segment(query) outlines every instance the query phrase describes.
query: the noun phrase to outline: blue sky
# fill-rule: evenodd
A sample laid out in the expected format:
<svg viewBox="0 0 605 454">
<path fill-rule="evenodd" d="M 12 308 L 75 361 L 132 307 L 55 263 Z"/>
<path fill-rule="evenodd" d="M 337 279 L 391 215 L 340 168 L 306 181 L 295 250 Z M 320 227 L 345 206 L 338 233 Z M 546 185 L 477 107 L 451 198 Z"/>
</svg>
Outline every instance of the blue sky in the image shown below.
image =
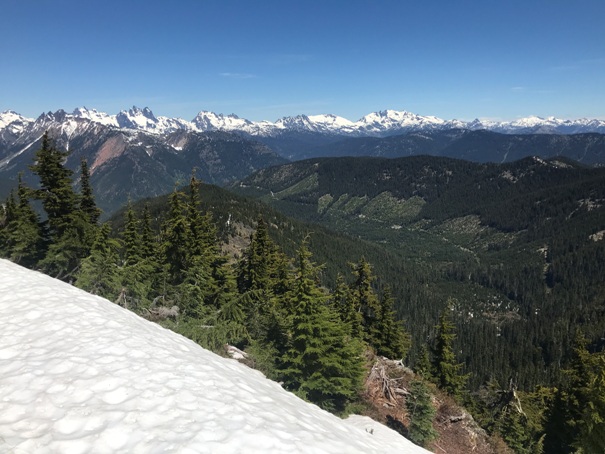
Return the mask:
<svg viewBox="0 0 605 454">
<path fill-rule="evenodd" d="M 114 114 L 133 105 L 152 108 L 154 114 L 191 119 L 202 109 L 257 120 L 274 120 L 287 115 L 333 113 L 354 121 L 371 112 L 386 109 L 404 110 L 449 119 L 489 118 L 507 120 L 533 115 L 567 118 L 605 118 L 605 0 L 406 1 L 402 0 L 347 1 L 199 0 L 182 1 L 2 0 L 0 7 L 0 111 L 11 109 L 33 118 L 45 111 L 85 106 Z"/>
</svg>

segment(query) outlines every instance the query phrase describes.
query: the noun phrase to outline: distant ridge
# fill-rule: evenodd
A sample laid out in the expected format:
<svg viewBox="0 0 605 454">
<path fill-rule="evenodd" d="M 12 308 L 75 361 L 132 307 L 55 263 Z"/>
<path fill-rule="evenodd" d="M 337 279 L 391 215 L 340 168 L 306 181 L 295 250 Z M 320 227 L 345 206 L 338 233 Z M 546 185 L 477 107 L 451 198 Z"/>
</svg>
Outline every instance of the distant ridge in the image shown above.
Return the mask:
<svg viewBox="0 0 605 454">
<path fill-rule="evenodd" d="M 67 113 L 63 110 L 43 114 L 37 119 L 27 118 L 11 110 L 0 113 L 0 135 L 5 128 L 10 128 L 15 133 L 43 117 L 60 115 L 74 119 L 86 119 L 96 123 L 123 129 L 131 129 L 160 134 L 182 130 L 202 132 L 217 130 L 239 132 L 259 137 L 272 136 L 289 131 L 308 132 L 355 137 L 373 136 L 380 137 L 414 131 L 429 131 L 453 129 L 484 130 L 508 134 L 558 134 L 605 133 L 605 121 L 596 119 L 558 119 L 554 117 L 543 118 L 532 116 L 508 122 L 500 122 L 476 119 L 472 121 L 446 120 L 433 116 L 422 116 L 407 111 L 387 110 L 371 113 L 354 122 L 334 114 L 302 115 L 281 118 L 274 122 L 266 121 L 256 122 L 241 118 L 234 114 L 226 115 L 201 110 L 192 121 L 162 116 L 155 116 L 149 107 L 141 108 L 134 106 L 130 109 L 121 111 L 115 116 L 84 107 L 78 107 L 71 113 Z"/>
</svg>

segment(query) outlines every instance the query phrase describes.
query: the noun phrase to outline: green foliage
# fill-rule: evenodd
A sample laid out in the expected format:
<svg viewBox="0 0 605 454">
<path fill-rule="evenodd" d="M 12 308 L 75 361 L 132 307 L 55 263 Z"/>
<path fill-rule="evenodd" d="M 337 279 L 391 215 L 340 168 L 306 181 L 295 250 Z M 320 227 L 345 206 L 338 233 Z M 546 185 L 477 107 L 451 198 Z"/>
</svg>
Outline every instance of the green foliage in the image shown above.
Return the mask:
<svg viewBox="0 0 605 454">
<path fill-rule="evenodd" d="M 545 427 L 546 431 L 545 448 L 547 452 L 560 453 L 570 453 L 575 452 L 584 453 L 603 452 L 605 445 L 604 433 L 605 427 L 605 352 L 589 353 L 587 340 L 580 335 L 576 337 L 574 353 L 570 368 L 565 371 L 567 380 L 562 389 L 557 392 L 548 412 Z"/>
<path fill-rule="evenodd" d="M 162 254 L 168 270 L 170 284 L 175 284 L 183 280 L 183 273 L 187 265 L 187 258 L 189 254 L 188 247 L 188 239 L 189 230 L 186 218 L 183 211 L 182 199 L 183 195 L 181 192 L 174 190 L 170 197 L 169 214 L 162 227 Z"/>
<path fill-rule="evenodd" d="M 97 235 L 89 256 L 84 259 L 76 276 L 76 286 L 93 294 L 102 296 L 114 301 L 120 292 L 120 271 L 117 264 L 118 260 L 119 243 L 116 240 L 109 237 L 110 232 L 110 228 L 109 224 L 105 223 L 98 230 Z"/>
<path fill-rule="evenodd" d="M 338 320 L 338 316 L 325 304 L 327 296 L 317 284 L 318 267 L 309 260 L 311 256 L 304 242 L 299 251 L 295 269 L 294 288 L 287 296 L 289 307 L 293 308 L 291 323 L 291 334 L 287 350 L 283 356 L 283 364 L 279 373 L 285 387 L 325 409 L 335 412 L 342 412 L 349 401 L 355 398 L 360 387 L 363 368 L 361 344 L 351 339 L 347 332 L 347 327 Z"/>
<path fill-rule="evenodd" d="M 72 222 L 72 216 L 77 206 L 77 197 L 71 185 L 72 171 L 63 165 L 68 154 L 58 150 L 51 142 L 47 131 L 42 137 L 42 148 L 37 151 L 35 164 L 30 166 L 31 171 L 38 176 L 40 183 L 40 189 L 36 191 L 36 198 L 40 199 L 48 218 L 49 230 L 50 237 L 53 242 L 62 237 Z"/>
<path fill-rule="evenodd" d="M 462 395 L 463 390 L 465 389 L 468 376 L 462 374 L 462 370 L 463 364 L 456 361 L 456 356 L 453 349 L 454 341 L 456 337 L 455 326 L 451 320 L 450 313 L 452 310 L 452 302 L 448 301 L 447 307 L 443 310 L 439 318 L 439 323 L 436 328 L 437 332 L 435 340 L 433 355 L 433 376 L 438 386 L 443 390 L 453 397 L 459 399 Z"/>
<path fill-rule="evenodd" d="M 4 250 L 3 255 L 15 262 L 27 267 L 34 267 L 43 256 L 45 246 L 42 226 L 38 216 L 31 206 L 29 200 L 32 194 L 32 190 L 26 187 L 22 180 L 22 175 L 19 173 L 18 182 L 18 204 L 10 197 L 6 207 L 3 230 L 5 234 L 1 237 L 3 245 L 2 248 Z"/>
<path fill-rule="evenodd" d="M 351 284 L 350 293 L 353 308 L 361 314 L 364 338 L 367 343 L 377 349 L 380 344 L 380 326 L 381 304 L 373 286 L 375 279 L 370 263 L 363 257 L 357 263 L 352 265 L 354 278 L 354 282 Z"/>
<path fill-rule="evenodd" d="M 90 182 L 90 174 L 86 160 L 82 159 L 81 162 L 80 194 L 79 203 L 79 209 L 85 213 L 88 217 L 89 223 L 92 225 L 96 225 L 101 214 L 101 210 L 97 207 L 94 196 L 92 186 Z"/>
<path fill-rule="evenodd" d="M 493 375 L 503 382 L 519 372 L 519 389 L 530 390 L 537 384 L 554 386 L 561 382 L 561 366 L 571 358 L 573 338 L 579 326 L 592 339 L 598 339 L 605 330 L 605 314 L 602 303 L 605 290 L 605 241 L 598 240 L 605 224 L 605 169 L 584 167 L 559 157 L 546 161 L 530 158 L 504 164 L 482 164 L 436 157 L 415 156 L 395 159 L 361 158 L 314 159 L 265 170 L 252 176 L 233 189 L 260 198 L 281 211 L 302 221 L 313 222 L 350 235 L 363 247 L 363 240 L 374 242 L 374 251 L 359 251 L 353 262 L 362 254 L 372 262 L 382 282 L 392 286 L 398 318 L 403 318 L 414 340 L 410 356 L 411 362 L 417 361 L 420 346 L 430 338 L 444 300 L 451 296 L 459 301 L 455 350 L 464 349 L 463 361 L 470 373 L 469 386 L 475 390 Z M 320 261 L 327 263 L 325 275 L 333 283 L 338 272 L 346 273 L 331 263 L 343 263 L 349 251 L 335 240 L 312 246 Z"/>
<path fill-rule="evenodd" d="M 419 379 L 411 383 L 410 388 L 410 394 L 406 398 L 406 407 L 410 421 L 408 429 L 408 438 L 417 444 L 423 447 L 427 447 L 431 442 L 437 438 L 438 434 L 433 427 L 433 420 L 436 414 L 436 410 L 432 403 L 429 391 L 425 383 Z"/>
<path fill-rule="evenodd" d="M 363 316 L 356 306 L 355 302 L 351 294 L 351 289 L 344 280 L 343 276 L 339 274 L 337 277 L 336 285 L 334 291 L 331 296 L 331 302 L 334 309 L 339 314 L 341 321 L 349 326 L 351 336 L 358 339 L 363 339 Z"/>
<path fill-rule="evenodd" d="M 411 344 L 410 336 L 405 331 L 402 323 L 396 319 L 394 309 L 394 299 L 392 295 L 390 287 L 386 287 L 380 300 L 380 309 L 377 315 L 377 328 L 376 332 L 375 347 L 378 354 L 395 359 L 404 359 L 408 351 Z"/>
</svg>

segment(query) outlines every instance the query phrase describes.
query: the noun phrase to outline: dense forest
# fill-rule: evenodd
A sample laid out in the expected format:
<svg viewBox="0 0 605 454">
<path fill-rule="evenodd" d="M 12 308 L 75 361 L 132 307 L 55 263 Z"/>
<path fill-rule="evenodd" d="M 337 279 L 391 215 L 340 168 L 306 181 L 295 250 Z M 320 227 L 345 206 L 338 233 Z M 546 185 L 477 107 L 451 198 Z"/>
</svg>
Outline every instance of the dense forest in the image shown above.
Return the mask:
<svg viewBox="0 0 605 454">
<path fill-rule="evenodd" d="M 159 199 L 128 206 L 110 223 L 99 224 L 100 212 L 95 203 L 87 163 L 82 160 L 78 193 L 73 188 L 73 173 L 64 167 L 65 156 L 46 135 L 30 169 L 40 182 L 37 187 L 27 187 L 22 180 L 0 210 L 0 255 L 30 268 L 37 269 L 116 302 L 126 308 L 178 332 L 215 351 L 221 352 L 229 344 L 247 352 L 249 363 L 300 396 L 340 415 L 351 411 L 361 400 L 360 390 L 371 354 L 413 361 L 419 379 L 410 390 L 418 409 L 411 419 L 408 436 L 422 445 L 435 438 L 430 429 L 432 414 L 427 393 L 431 386 L 465 404 L 488 432 L 500 435 L 515 452 L 601 452 L 605 446 L 605 358 L 598 343 L 603 332 L 603 241 L 579 241 L 602 226 L 602 218 L 588 215 L 595 210 L 578 208 L 575 200 L 589 190 L 592 202 L 605 199 L 604 189 L 584 174 L 574 182 L 555 178 L 554 185 L 570 185 L 567 195 L 546 190 L 544 181 L 529 182 L 518 198 L 502 199 L 506 211 L 490 206 L 489 183 L 472 206 L 462 195 L 434 196 L 442 210 L 426 202 L 423 220 L 439 228 L 448 209 L 479 218 L 483 224 L 503 235 L 522 226 L 523 234 L 502 242 L 488 242 L 483 260 L 443 261 L 438 269 L 409 261 L 409 250 L 386 251 L 369 243 L 331 234 L 319 227 L 310 228 L 270 211 L 262 211 L 258 203 L 231 196 L 220 209 L 218 199 L 208 204 L 211 192 L 225 198 L 225 192 L 200 183 L 192 174 L 189 185 Z M 455 289 L 470 286 L 506 292 L 506 302 L 515 302 L 514 310 L 490 313 L 503 323 L 485 323 L 469 313 Z M 245 226 L 230 217 L 237 206 L 256 220 L 240 248 L 228 249 Z M 537 262 L 503 260 L 507 255 L 530 256 L 522 246 L 541 244 L 547 238 L 547 246 Z M 573 222 L 554 225 L 547 220 L 569 214 L 566 207 L 574 204 Z M 485 351 L 490 339 L 498 339 L 497 348 Z M 550 203 L 535 204 L 535 193 Z M 355 188 L 333 186 L 343 194 Z M 571 345 L 567 352 L 560 351 L 564 343 Z"/>
</svg>

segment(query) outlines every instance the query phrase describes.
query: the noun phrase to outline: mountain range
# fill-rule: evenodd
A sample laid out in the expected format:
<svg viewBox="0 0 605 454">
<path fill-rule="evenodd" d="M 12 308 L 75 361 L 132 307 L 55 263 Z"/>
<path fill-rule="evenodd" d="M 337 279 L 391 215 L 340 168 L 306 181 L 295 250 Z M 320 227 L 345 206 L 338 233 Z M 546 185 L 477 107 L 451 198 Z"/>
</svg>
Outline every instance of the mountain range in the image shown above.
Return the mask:
<svg viewBox="0 0 605 454">
<path fill-rule="evenodd" d="M 13 111 L 0 112 L 0 134 L 4 134 L 4 130 L 8 128 L 11 134 L 18 134 L 31 124 L 42 121 L 51 116 L 57 117 L 61 116 L 71 123 L 86 120 L 116 128 L 137 130 L 159 134 L 164 134 L 180 130 L 203 132 L 219 130 L 238 132 L 260 137 L 275 136 L 288 131 L 309 132 L 352 137 L 381 137 L 415 131 L 428 131 L 453 129 L 486 130 L 509 134 L 574 134 L 591 132 L 605 133 L 605 121 L 597 119 L 585 119 L 566 120 L 553 117 L 544 118 L 533 116 L 507 122 L 475 119 L 471 121 L 455 120 L 446 120 L 433 116 L 423 116 L 405 111 L 387 110 L 371 113 L 354 122 L 334 114 L 302 115 L 281 118 L 274 122 L 266 121 L 256 122 L 241 118 L 234 114 L 226 115 L 201 110 L 192 121 L 155 115 L 148 107 L 141 109 L 136 106 L 128 110 L 122 110 L 116 116 L 85 107 L 77 108 L 70 114 L 60 110 L 54 113 L 44 113 L 36 119 L 27 118 Z"/>
<path fill-rule="evenodd" d="M 388 110 L 369 114 L 355 122 L 333 115 L 303 115 L 282 118 L 273 123 L 268 121 L 255 122 L 234 116 L 202 111 L 191 121 L 154 115 L 150 109 L 134 107 L 112 115 L 83 107 L 68 113 L 63 110 L 44 113 L 35 119 L 27 118 L 13 111 L 0 113 L 0 199 L 4 199 L 16 184 L 17 174 L 31 166 L 43 134 L 48 132 L 57 147 L 70 153 L 65 165 L 77 172 L 81 158 L 87 160 L 100 207 L 109 215 L 126 202 L 169 192 L 177 185 L 184 184 L 195 167 L 198 177 L 208 183 L 225 185 L 244 178 L 257 170 L 291 161 L 320 156 L 358 156 L 399 157 L 424 154 L 457 158 L 481 162 L 507 162 L 533 155 L 548 158 L 562 156 L 590 165 L 605 165 L 605 121 L 593 119 L 569 120 L 531 117 L 511 122 L 501 122 L 444 120 L 431 116 L 421 116 L 409 112 Z"/>
</svg>

